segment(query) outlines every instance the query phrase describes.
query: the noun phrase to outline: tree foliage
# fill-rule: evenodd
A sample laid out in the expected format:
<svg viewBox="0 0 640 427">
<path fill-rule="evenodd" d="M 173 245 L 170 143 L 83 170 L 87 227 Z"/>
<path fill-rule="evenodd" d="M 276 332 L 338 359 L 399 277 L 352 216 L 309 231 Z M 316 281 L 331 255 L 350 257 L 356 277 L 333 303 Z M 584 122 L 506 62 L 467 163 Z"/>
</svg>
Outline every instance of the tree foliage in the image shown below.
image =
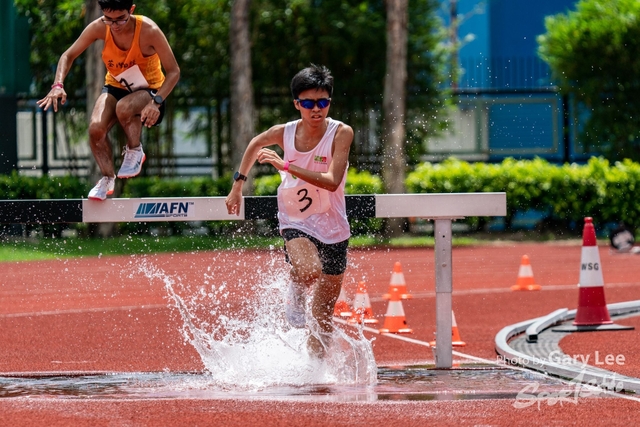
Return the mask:
<svg viewBox="0 0 640 427">
<path fill-rule="evenodd" d="M 550 66 L 560 87 L 586 108 L 587 118 L 581 133 L 581 139 L 585 146 L 597 148 L 611 160 L 627 158 L 640 160 L 640 127 L 638 119 L 640 115 L 640 3 L 636 0 L 580 0 L 573 11 L 548 17 L 545 22 L 547 32 L 539 37 L 539 54 Z"/>
<path fill-rule="evenodd" d="M 31 48 L 30 61 L 37 94 L 45 94 L 53 80 L 58 60 L 60 56 L 81 33 L 84 28 L 84 0 L 15 0 L 16 10 L 28 18 L 31 31 Z M 84 87 L 84 69 L 83 64 L 84 58 L 80 57 L 69 74 L 66 86 L 77 89 Z M 70 95 L 82 96 L 82 93 L 70 92 Z"/>
</svg>

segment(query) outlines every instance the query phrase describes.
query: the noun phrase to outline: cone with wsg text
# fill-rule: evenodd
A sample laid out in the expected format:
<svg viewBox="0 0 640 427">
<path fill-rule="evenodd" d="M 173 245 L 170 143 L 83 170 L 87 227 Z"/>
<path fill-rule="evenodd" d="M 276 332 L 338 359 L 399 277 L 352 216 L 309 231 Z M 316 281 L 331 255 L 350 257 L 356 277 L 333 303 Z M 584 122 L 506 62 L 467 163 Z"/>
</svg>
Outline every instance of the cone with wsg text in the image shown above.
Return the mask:
<svg viewBox="0 0 640 427">
<path fill-rule="evenodd" d="M 342 318 L 350 318 L 353 314 L 351 309 L 346 299 L 344 288 L 341 289 L 339 296 L 334 307 L 334 316 Z"/>
<path fill-rule="evenodd" d="M 453 310 L 452 311 L 452 346 L 455 347 L 463 347 L 467 344 L 463 341 L 461 339 L 456 320 Z M 436 346 L 436 341 L 434 340 L 429 343 L 429 344 L 432 348 Z"/>
<path fill-rule="evenodd" d="M 604 282 L 599 253 L 594 226 L 591 218 L 587 217 L 584 224 L 579 287 L 579 301 L 575 319 L 573 325 L 579 326 L 594 325 L 612 324 L 606 304 L 604 292 Z"/>
<path fill-rule="evenodd" d="M 583 230 L 583 237 L 579 281 L 579 300 L 573 325 L 562 325 L 551 330 L 558 332 L 570 332 L 616 330 L 629 330 L 634 327 L 615 324 L 611 320 L 605 299 L 603 274 L 593 221 L 591 217 L 586 217 Z"/>
<path fill-rule="evenodd" d="M 352 314 L 349 320 L 350 323 L 354 323 L 375 324 L 379 322 L 374 317 L 365 282 L 361 280 L 358 284 L 357 291 L 354 300 Z"/>
<path fill-rule="evenodd" d="M 523 255 L 520 266 L 518 275 L 517 280 L 515 285 L 511 286 L 511 289 L 515 291 L 524 290 L 540 290 L 541 286 L 535 283 L 532 269 L 528 255 Z"/>
<path fill-rule="evenodd" d="M 391 289 L 391 296 L 389 301 L 384 323 L 383 328 L 379 329 L 379 333 L 397 333 L 401 334 L 406 333 L 412 333 L 413 331 L 407 324 L 398 288 L 395 287 Z"/>
<path fill-rule="evenodd" d="M 391 299 L 391 293 L 393 288 L 397 288 L 401 299 L 408 299 L 412 298 L 412 295 L 408 293 L 407 287 L 405 281 L 404 275 L 402 271 L 402 267 L 400 262 L 395 262 L 394 266 L 390 281 L 389 289 L 388 293 L 384 294 L 383 297 L 385 299 Z"/>
</svg>

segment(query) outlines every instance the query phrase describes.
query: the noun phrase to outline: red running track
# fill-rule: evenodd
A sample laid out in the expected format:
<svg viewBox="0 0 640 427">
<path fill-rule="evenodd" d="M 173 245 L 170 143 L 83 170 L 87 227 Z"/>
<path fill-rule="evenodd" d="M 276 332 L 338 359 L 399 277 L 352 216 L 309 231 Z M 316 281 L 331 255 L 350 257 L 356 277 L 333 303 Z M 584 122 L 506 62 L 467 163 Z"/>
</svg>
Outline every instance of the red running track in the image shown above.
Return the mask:
<svg viewBox="0 0 640 427">
<path fill-rule="evenodd" d="M 169 275 L 181 277 L 185 283 L 200 281 L 211 268 L 228 281 L 259 280 L 260 269 L 268 258 L 282 263 L 282 254 L 265 251 L 227 251 L 123 257 L 107 257 L 21 263 L 2 263 L 0 283 L 0 373 L 203 371 L 204 366 L 195 350 L 184 343 L 179 331 L 181 320 L 170 306 L 163 284 L 130 274 L 132 267 L 144 261 L 160 267 Z M 317 401 L 198 399 L 81 399 L 40 397 L 0 398 L 0 425 L 310 425 L 497 425 L 635 425 L 640 401 L 606 396 L 562 404 L 549 401 L 518 410 L 511 399 L 424 401 L 325 402 Z M 508 242 L 494 245 L 453 248 L 453 307 L 461 337 L 467 344 L 460 352 L 492 361 L 496 359 L 494 337 L 502 327 L 549 313 L 559 308 L 577 308 L 580 244 L 520 244 Z M 358 280 L 366 281 L 374 312 L 382 323 L 387 303 L 380 296 L 387 292 L 394 262 L 401 262 L 408 289 L 416 297 L 402 302 L 408 323 L 415 333 L 410 338 L 429 342 L 435 335 L 433 249 L 381 249 L 373 250 L 352 250 L 345 286 L 346 294 L 353 298 Z M 596 355 L 625 355 L 625 364 L 609 367 L 622 374 L 640 377 L 637 317 L 620 323 L 636 325 L 636 331 L 571 334 L 560 343 L 566 354 L 590 356 L 593 365 Z M 640 256 L 612 254 L 606 247 L 600 247 L 607 303 L 640 299 Z M 377 365 L 404 365 L 434 361 L 430 349 L 379 335 L 373 344 Z M 516 282 L 521 257 L 528 254 L 536 282 L 542 286 L 542 291 L 512 292 L 509 287 Z"/>
</svg>

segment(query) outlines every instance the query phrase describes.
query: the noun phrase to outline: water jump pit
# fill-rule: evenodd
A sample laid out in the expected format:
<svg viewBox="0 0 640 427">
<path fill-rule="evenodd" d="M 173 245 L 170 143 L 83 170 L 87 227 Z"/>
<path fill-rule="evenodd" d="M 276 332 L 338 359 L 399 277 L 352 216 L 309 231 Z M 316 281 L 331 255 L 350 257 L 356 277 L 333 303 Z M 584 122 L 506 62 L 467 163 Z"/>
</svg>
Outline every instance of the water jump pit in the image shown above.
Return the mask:
<svg viewBox="0 0 640 427">
<path fill-rule="evenodd" d="M 453 370 L 434 370 L 432 366 L 378 367 L 376 384 L 366 385 L 333 384 L 273 385 L 262 387 L 249 387 L 221 385 L 213 376 L 205 373 L 173 373 L 169 372 L 141 373 L 28 373 L 3 374 L 0 378 L 0 398 L 28 397 L 70 399 L 189 399 L 282 400 L 333 402 L 412 401 L 447 400 L 516 399 L 526 389 L 549 395 L 571 392 L 571 387 L 564 381 L 520 369 L 476 364 L 469 364 Z"/>
</svg>

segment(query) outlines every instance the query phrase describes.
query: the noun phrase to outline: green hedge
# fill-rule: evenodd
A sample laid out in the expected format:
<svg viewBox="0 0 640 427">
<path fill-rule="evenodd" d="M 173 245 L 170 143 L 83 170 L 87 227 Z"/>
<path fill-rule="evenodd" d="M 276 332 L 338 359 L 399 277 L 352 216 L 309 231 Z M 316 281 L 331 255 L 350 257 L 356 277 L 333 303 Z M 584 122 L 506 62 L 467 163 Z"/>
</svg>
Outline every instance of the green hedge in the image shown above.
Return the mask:
<svg viewBox="0 0 640 427">
<path fill-rule="evenodd" d="M 0 175 L 0 199 L 71 199 L 85 197 L 90 189 L 90 187 L 85 179 L 69 176 L 51 178 L 45 177 L 32 177 L 19 175 L 17 171 L 13 171 L 11 175 Z"/>
<path fill-rule="evenodd" d="M 406 186 L 409 193 L 507 192 L 507 225 L 516 212 L 534 209 L 548 213 L 547 220 L 560 226 L 567 226 L 571 223 L 582 224 L 584 217 L 592 216 L 596 225 L 622 222 L 635 228 L 640 225 L 640 200 L 636 196 L 635 189 L 640 187 L 640 164 L 626 160 L 612 165 L 606 159 L 593 157 L 584 165 L 570 164 L 556 165 L 539 158 L 532 160 L 515 160 L 510 157 L 499 164 L 469 163 L 455 159 L 450 159 L 439 164 L 423 163 L 407 176 Z"/>
<path fill-rule="evenodd" d="M 198 177 L 175 179 L 171 179 L 152 177 L 140 177 L 126 180 L 122 192 L 122 197 L 136 198 L 143 197 L 199 197 L 226 196 L 231 188 L 231 177 L 227 176 L 219 179 L 214 179 L 210 177 Z"/>
<path fill-rule="evenodd" d="M 189 197 L 212 196 L 226 196 L 231 188 L 231 176 L 215 180 L 209 177 L 199 177 L 179 179 L 163 179 L 155 177 L 138 177 L 134 179 L 118 180 L 117 183 L 123 185 L 120 197 Z M 59 177 L 37 177 L 23 176 L 14 171 L 11 175 L 0 175 L 0 199 L 64 199 L 85 198 L 90 190 L 95 184 L 83 178 L 69 176 Z"/>
</svg>

